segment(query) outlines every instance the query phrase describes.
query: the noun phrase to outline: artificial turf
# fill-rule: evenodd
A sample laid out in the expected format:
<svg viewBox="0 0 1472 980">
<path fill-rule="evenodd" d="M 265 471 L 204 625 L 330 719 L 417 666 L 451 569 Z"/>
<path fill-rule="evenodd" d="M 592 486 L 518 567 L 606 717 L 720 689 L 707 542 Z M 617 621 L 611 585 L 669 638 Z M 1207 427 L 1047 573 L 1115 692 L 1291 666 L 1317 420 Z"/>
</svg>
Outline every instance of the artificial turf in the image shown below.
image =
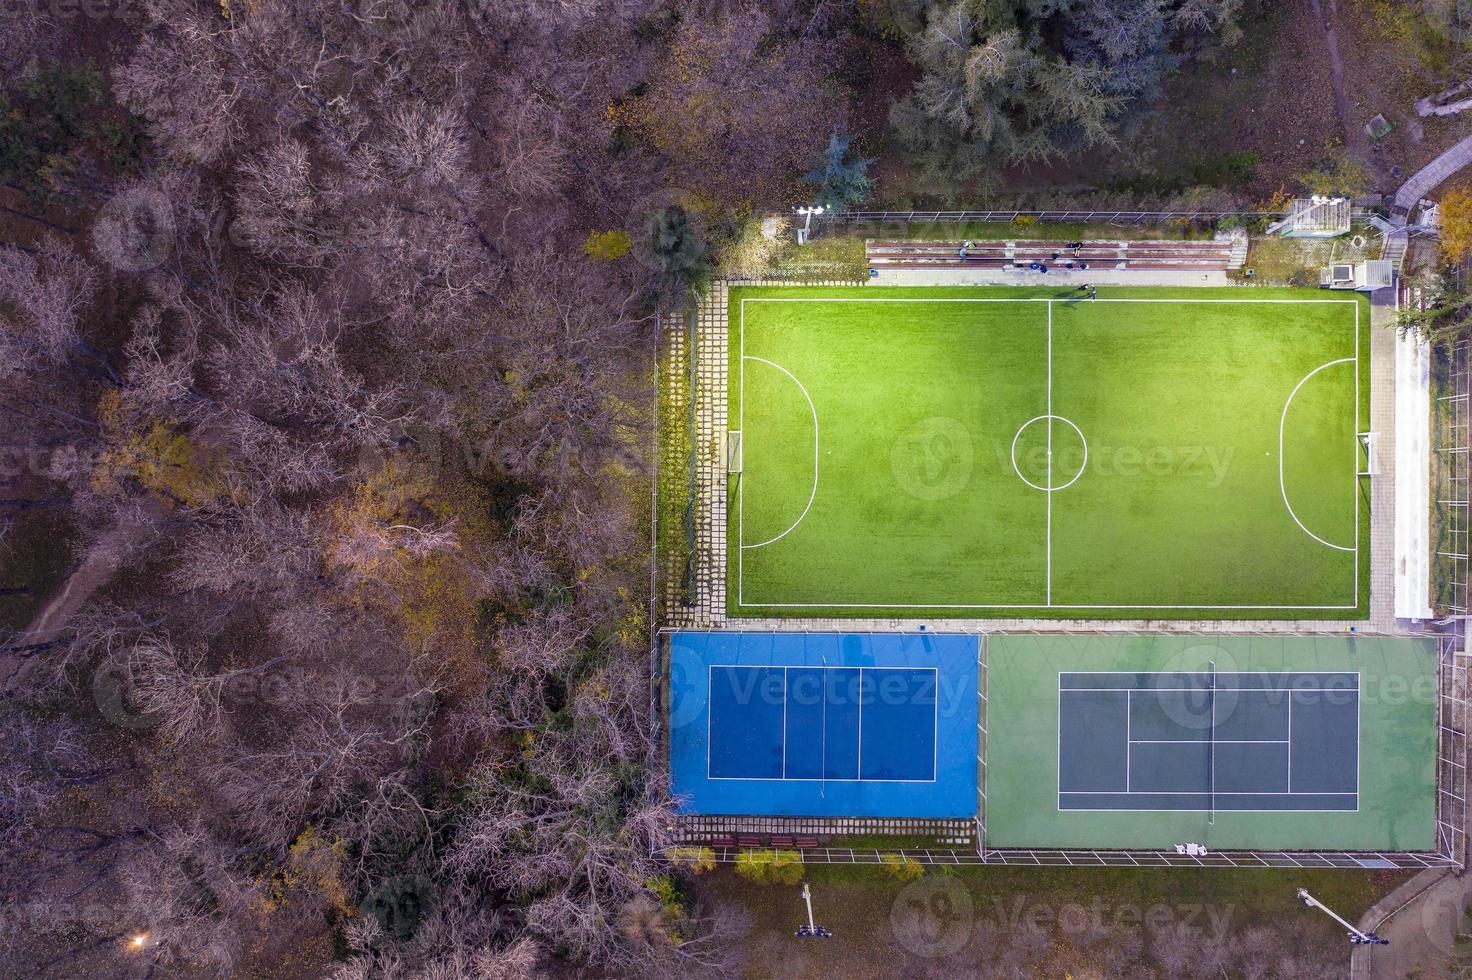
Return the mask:
<svg viewBox="0 0 1472 980">
<path fill-rule="evenodd" d="M 1368 308 L 1363 298 L 1308 289 L 1100 289 L 1097 302 L 1058 289 L 775 287 L 730 290 L 729 427 L 742 433 L 742 470 L 728 482 L 728 611 L 735 616 L 905 616 L 1101 618 L 1364 619 L 1368 605 L 1368 481 L 1358 477 L 1357 433 L 1368 426 Z"/>
</svg>

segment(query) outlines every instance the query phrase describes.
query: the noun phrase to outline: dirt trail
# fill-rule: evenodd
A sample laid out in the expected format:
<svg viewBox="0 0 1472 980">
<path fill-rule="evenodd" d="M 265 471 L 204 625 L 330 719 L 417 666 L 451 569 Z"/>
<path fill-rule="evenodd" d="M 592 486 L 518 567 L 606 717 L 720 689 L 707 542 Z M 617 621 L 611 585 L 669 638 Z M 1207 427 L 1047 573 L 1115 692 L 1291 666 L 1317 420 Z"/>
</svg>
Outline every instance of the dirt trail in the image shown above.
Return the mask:
<svg viewBox="0 0 1472 980">
<path fill-rule="evenodd" d="M 31 652 L 57 640 L 70 620 L 95 591 L 107 583 L 118 570 L 127 556 L 145 541 L 152 529 L 147 519 L 119 525 L 104 533 L 92 543 L 80 563 L 67 577 L 55 594 L 38 613 L 26 630 L 16 635 L 10 644 L 0 648 L 0 694 L 6 694 L 16 689 L 24 680 L 33 661 Z"/>
</svg>

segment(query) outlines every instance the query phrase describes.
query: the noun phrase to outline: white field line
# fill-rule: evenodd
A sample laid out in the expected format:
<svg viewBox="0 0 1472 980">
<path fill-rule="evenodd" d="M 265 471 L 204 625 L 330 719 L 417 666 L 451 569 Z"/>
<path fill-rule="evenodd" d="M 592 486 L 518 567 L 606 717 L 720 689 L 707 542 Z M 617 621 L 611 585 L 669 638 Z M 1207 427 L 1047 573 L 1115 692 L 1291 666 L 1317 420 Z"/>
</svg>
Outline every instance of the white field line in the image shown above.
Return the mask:
<svg viewBox="0 0 1472 980">
<path fill-rule="evenodd" d="M 939 667 L 918 667 L 900 664 L 867 666 L 857 665 L 817 665 L 739 664 L 722 662 L 706 664 L 708 684 L 707 711 L 707 780 L 713 781 L 825 783 L 829 781 L 838 782 L 904 783 L 914 784 L 938 782 L 938 755 Z M 855 769 L 861 774 L 855 778 L 837 777 L 789 777 L 785 776 L 786 762 L 787 705 L 789 698 L 788 672 L 792 669 L 834 671 L 850 670 L 859 672 L 861 691 L 863 673 L 867 670 L 929 670 L 932 674 L 936 703 L 932 705 L 933 741 L 932 776 L 928 779 L 886 779 L 862 777 L 863 713 L 864 698 L 857 699 L 858 717 L 855 725 L 857 754 Z M 711 774 L 710 751 L 713 743 L 709 709 L 715 669 L 738 670 L 774 669 L 783 669 L 783 775 L 779 777 L 750 777 L 742 776 L 716 777 Z M 826 761 L 826 686 L 823 707 L 824 727 L 822 759 Z M 714 631 L 681 631 L 710 633 Z"/>
<path fill-rule="evenodd" d="M 1284 441 L 1286 420 L 1292 401 L 1303 385 L 1323 370 L 1341 364 L 1358 362 L 1356 358 L 1341 358 L 1321 365 L 1303 377 L 1294 388 L 1285 402 L 1283 412 L 1280 418 L 1278 468 L 1280 491 L 1286 510 L 1297 526 L 1308 536 L 1324 546 L 1337 550 L 1348 552 L 1357 552 L 1356 546 L 1341 546 L 1328 541 L 1311 532 L 1297 516 L 1292 507 L 1287 494 L 1284 476 Z M 1355 526 L 1359 524 L 1357 482 L 1356 476 L 1356 493 L 1353 510 Z M 1356 426 L 1358 423 L 1358 402 L 1359 394 L 1356 390 Z M 1358 467 L 1358 455 L 1354 456 L 1356 474 Z M 1352 446 L 1358 454 L 1357 446 Z"/>
<path fill-rule="evenodd" d="M 1209 795 L 1199 791 L 1147 791 L 1130 789 L 1130 744 L 1208 744 L 1203 740 L 1134 740 L 1130 733 L 1131 695 L 1137 691 L 1198 693 L 1200 688 L 1064 688 L 1062 681 L 1064 675 L 1110 674 L 1127 673 L 1162 676 L 1176 672 L 1160 671 L 1128 672 L 1129 671 L 1058 671 L 1057 732 L 1057 776 L 1058 798 L 1055 802 L 1055 812 L 1203 812 L 1170 810 L 1149 807 L 1131 808 L 1062 808 L 1061 803 L 1064 796 L 1112 795 L 1139 796 L 1162 795 L 1194 796 Z M 1122 791 L 1068 791 L 1061 788 L 1062 695 L 1065 691 L 1126 692 L 1126 789 Z M 1296 793 L 1291 789 L 1292 707 L 1293 687 L 1231 688 L 1234 693 L 1250 692 L 1287 694 L 1288 740 L 1211 740 L 1216 744 L 1283 744 L 1288 746 L 1288 790 L 1283 792 L 1215 791 L 1215 796 L 1353 796 L 1356 804 L 1354 810 L 1232 810 L 1231 813 L 1280 813 L 1359 812 L 1359 788 L 1361 784 L 1363 750 L 1361 671 L 1220 671 L 1217 676 L 1267 674 L 1290 675 L 1296 678 L 1346 676 L 1354 677 L 1353 691 L 1356 696 L 1356 778 L 1354 791 L 1305 791 Z M 1317 691 L 1322 694 L 1330 689 L 1321 687 Z"/>
<path fill-rule="evenodd" d="M 741 299 L 743 303 L 834 303 L 838 302 L 869 303 L 1047 303 L 1068 301 L 1047 297 L 989 298 L 973 297 L 943 298 L 929 297 L 754 297 Z M 1088 302 L 1097 303 L 1199 303 L 1248 304 L 1323 305 L 1358 305 L 1356 300 L 1247 299 L 1173 298 L 1106 298 Z"/>
<path fill-rule="evenodd" d="M 772 609 L 797 608 L 963 610 L 1005 609 L 1010 610 L 1056 609 L 1073 610 L 1153 610 L 1324 611 L 1357 610 L 1359 547 L 1358 490 L 1356 476 L 1355 519 L 1355 582 L 1354 601 L 1348 605 L 1277 605 L 1255 604 L 1146 604 L 1138 603 L 1102 604 L 954 603 L 922 603 L 784 602 L 745 602 L 744 597 L 744 545 L 737 547 L 737 608 Z M 1048 303 L 1056 301 L 1047 297 L 1008 298 L 866 297 L 743 297 L 739 303 L 738 323 L 740 398 L 738 422 L 745 436 L 744 349 L 745 332 L 744 315 L 746 303 Z M 1356 431 L 1359 431 L 1360 396 L 1359 387 L 1359 301 L 1353 300 L 1166 298 L 1106 298 L 1092 301 L 1102 303 L 1157 303 L 1313 305 L 1351 305 L 1355 307 Z M 738 546 L 744 539 L 744 480 L 738 484 Z"/>
<path fill-rule="evenodd" d="M 814 432 L 814 467 L 812 487 L 809 499 L 798 518 L 787 528 L 776 536 L 755 544 L 740 544 L 741 549 L 753 549 L 772 544 L 789 534 L 805 519 L 815 500 L 819 482 L 820 443 L 818 418 L 815 406 L 806 388 L 790 371 L 778 364 L 760 357 L 743 355 L 743 359 L 764 363 L 788 376 L 800 390 L 808 404 L 812 417 Z"/>
<path fill-rule="evenodd" d="M 1045 605 L 1052 605 L 1051 576 L 1051 546 L 1053 481 L 1053 384 L 1052 301 L 1047 303 L 1047 383 L 1046 400 L 1047 424 L 1046 531 L 1045 546 L 1046 550 L 1045 569 Z"/>
</svg>

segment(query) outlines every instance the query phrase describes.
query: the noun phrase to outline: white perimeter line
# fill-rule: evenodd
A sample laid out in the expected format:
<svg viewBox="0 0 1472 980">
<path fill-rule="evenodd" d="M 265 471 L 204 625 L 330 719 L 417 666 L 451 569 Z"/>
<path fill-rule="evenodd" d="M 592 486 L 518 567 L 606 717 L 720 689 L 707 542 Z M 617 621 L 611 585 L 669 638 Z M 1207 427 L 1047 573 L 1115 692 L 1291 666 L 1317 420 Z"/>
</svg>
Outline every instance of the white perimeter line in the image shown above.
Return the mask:
<svg viewBox="0 0 1472 980">
<path fill-rule="evenodd" d="M 1215 744 L 1261 744 L 1280 745 L 1291 744 L 1286 740 L 1265 740 L 1197 739 L 1166 739 L 1156 740 L 1145 739 L 1141 740 L 1130 740 L 1130 744 L 1171 744 L 1192 745 Z"/>
<path fill-rule="evenodd" d="M 1009 603 L 970 604 L 905 603 L 774 602 L 748 603 L 744 601 L 744 548 L 740 547 L 744 537 L 744 480 L 738 482 L 738 608 L 970 609 L 1058 609 L 1221 610 L 1267 610 L 1330 611 L 1358 609 L 1359 516 L 1358 511 L 1358 459 L 1355 455 L 1355 580 L 1354 602 L 1350 605 L 1232 605 L 1210 604 L 1099 604 L 1058 606 Z M 745 440 L 744 409 L 744 310 L 746 303 L 1016 303 L 1045 302 L 1051 308 L 1052 298 L 978 298 L 796 297 L 744 297 L 740 299 L 738 315 L 740 406 L 737 419 Z M 1360 430 L 1359 415 L 1361 394 L 1359 390 L 1359 300 L 1250 299 L 1175 298 L 1147 299 L 1107 298 L 1090 302 L 1119 303 L 1275 304 L 1284 305 L 1352 305 L 1355 309 L 1355 386 L 1356 434 Z"/>
<path fill-rule="evenodd" d="M 741 302 L 764 303 L 824 303 L 845 302 L 868 303 L 1018 303 L 1068 301 L 1045 297 L 992 298 L 860 297 L 744 297 Z M 1107 298 L 1088 302 L 1095 303 L 1199 303 L 1248 304 L 1327 305 L 1359 305 L 1357 300 L 1248 299 L 1172 298 Z"/>
<path fill-rule="evenodd" d="M 1352 792 L 1308 791 L 1296 793 L 1291 790 L 1292 716 L 1293 689 L 1269 688 L 1230 688 L 1235 693 L 1250 692 L 1287 693 L 1288 741 L 1216 740 L 1233 744 L 1285 744 L 1288 758 L 1288 788 L 1286 792 L 1257 793 L 1245 791 L 1227 793 L 1219 792 L 1215 795 L 1272 796 L 1354 796 L 1356 804 L 1354 811 L 1278 810 L 1252 811 L 1231 811 L 1235 813 L 1260 812 L 1264 813 L 1285 812 L 1360 812 L 1359 799 L 1362 771 L 1362 720 L 1361 673 L 1357 671 L 1219 671 L 1216 675 L 1290 674 L 1296 677 L 1319 677 L 1352 676 L 1356 682 L 1352 692 L 1356 695 L 1356 787 Z M 1194 693 L 1200 688 L 1165 689 L 1157 688 L 1062 688 L 1062 677 L 1091 674 L 1106 675 L 1123 673 L 1160 676 L 1171 672 L 1150 671 L 1058 671 L 1057 780 L 1059 798 L 1054 812 L 1176 812 L 1147 808 L 1136 810 L 1124 808 L 1063 810 L 1061 797 L 1068 795 L 1089 795 L 1100 791 L 1066 791 L 1061 789 L 1061 758 L 1062 694 L 1066 691 L 1123 692 L 1127 694 L 1126 711 L 1126 795 L 1158 795 L 1148 791 L 1134 791 L 1130 789 L 1130 744 L 1146 744 L 1152 740 L 1131 740 L 1130 735 L 1130 700 L 1135 691 L 1181 692 Z M 1186 791 L 1161 791 L 1179 795 L 1207 795 Z M 1315 692 L 1324 693 L 1340 689 L 1321 687 Z M 1200 742 L 1182 742 L 1179 744 L 1204 744 Z"/>
<path fill-rule="evenodd" d="M 1354 610 L 1358 605 L 1282 605 L 1278 604 L 1232 605 L 1201 603 L 1157 604 L 1129 603 L 1107 604 L 1055 604 L 1051 606 L 1032 603 L 984 603 L 980 604 L 871 602 L 867 603 L 837 602 L 738 602 L 743 608 L 844 608 L 877 609 L 1058 609 L 1192 610 L 1201 609 L 1252 610 L 1315 610 L 1319 611 Z"/>
<path fill-rule="evenodd" d="M 860 782 L 936 783 L 938 779 L 938 723 L 940 691 L 938 666 L 883 665 L 863 666 L 835 665 L 791 665 L 706 663 L 708 686 L 707 706 L 711 703 L 711 691 L 713 687 L 713 673 L 715 669 L 761 669 L 774 670 L 781 666 L 784 681 L 783 706 L 783 775 L 779 777 L 715 777 L 710 775 L 711 712 L 707 709 L 707 778 L 711 780 L 739 781 Z M 932 777 L 928 779 L 864 779 L 861 774 L 863 737 L 862 722 L 863 696 L 858 699 L 858 720 L 856 724 L 857 761 L 856 768 L 860 775 L 854 779 L 821 777 L 788 779 L 785 775 L 788 689 L 788 673 L 791 669 L 808 670 L 855 670 L 859 672 L 860 691 L 863 691 L 863 673 L 867 670 L 926 670 L 932 673 L 934 680 Z M 824 726 L 823 757 L 826 760 L 826 684 L 825 680 L 823 710 Z M 682 631 L 712 633 L 717 631 Z M 1060 683 L 1060 713 L 1062 687 Z"/>
<path fill-rule="evenodd" d="M 1052 444 L 1053 422 L 1053 381 L 1052 300 L 1046 305 L 1047 315 L 1047 339 L 1046 343 L 1047 357 L 1046 405 L 1047 421 L 1047 462 L 1046 521 L 1045 544 L 1046 551 L 1045 568 L 1045 604 L 1051 607 L 1051 536 L 1053 481 L 1053 448 Z"/>
<path fill-rule="evenodd" d="M 1356 792 L 1310 791 L 1291 793 L 1279 791 L 1217 791 L 1216 795 L 1223 796 L 1357 796 Z M 1130 795 L 1152 796 L 1159 795 L 1182 796 L 1209 796 L 1211 791 L 1163 790 L 1140 790 L 1131 791 Z M 1126 795 L 1117 792 L 1089 790 L 1091 791 L 1060 791 L 1060 796 L 1097 795 Z"/>
</svg>

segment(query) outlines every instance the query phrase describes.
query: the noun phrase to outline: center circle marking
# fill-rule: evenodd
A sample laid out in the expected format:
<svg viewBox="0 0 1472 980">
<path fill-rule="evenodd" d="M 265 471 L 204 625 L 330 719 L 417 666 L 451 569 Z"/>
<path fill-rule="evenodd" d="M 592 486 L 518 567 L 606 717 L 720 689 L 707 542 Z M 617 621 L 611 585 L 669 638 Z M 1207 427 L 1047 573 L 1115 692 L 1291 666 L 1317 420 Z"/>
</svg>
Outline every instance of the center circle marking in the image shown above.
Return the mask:
<svg viewBox="0 0 1472 980">
<path fill-rule="evenodd" d="M 1019 478 L 1030 487 L 1043 492 L 1052 492 L 1065 489 L 1077 481 L 1082 475 L 1087 467 L 1088 453 L 1087 442 L 1078 426 L 1066 417 L 1050 414 L 1045 414 L 1033 418 L 1024 423 L 1017 431 L 1012 442 L 1010 455 L 1012 465 Z M 1016 452 L 1018 443 L 1022 435 L 1028 428 L 1036 423 L 1054 419 L 1072 428 L 1077 435 L 1083 447 L 1083 458 L 1077 471 L 1067 482 L 1057 486 L 1044 486 L 1029 480 L 1022 472 L 1018 464 Z M 1046 453 L 1050 462 L 1053 454 L 1050 448 Z"/>
</svg>

